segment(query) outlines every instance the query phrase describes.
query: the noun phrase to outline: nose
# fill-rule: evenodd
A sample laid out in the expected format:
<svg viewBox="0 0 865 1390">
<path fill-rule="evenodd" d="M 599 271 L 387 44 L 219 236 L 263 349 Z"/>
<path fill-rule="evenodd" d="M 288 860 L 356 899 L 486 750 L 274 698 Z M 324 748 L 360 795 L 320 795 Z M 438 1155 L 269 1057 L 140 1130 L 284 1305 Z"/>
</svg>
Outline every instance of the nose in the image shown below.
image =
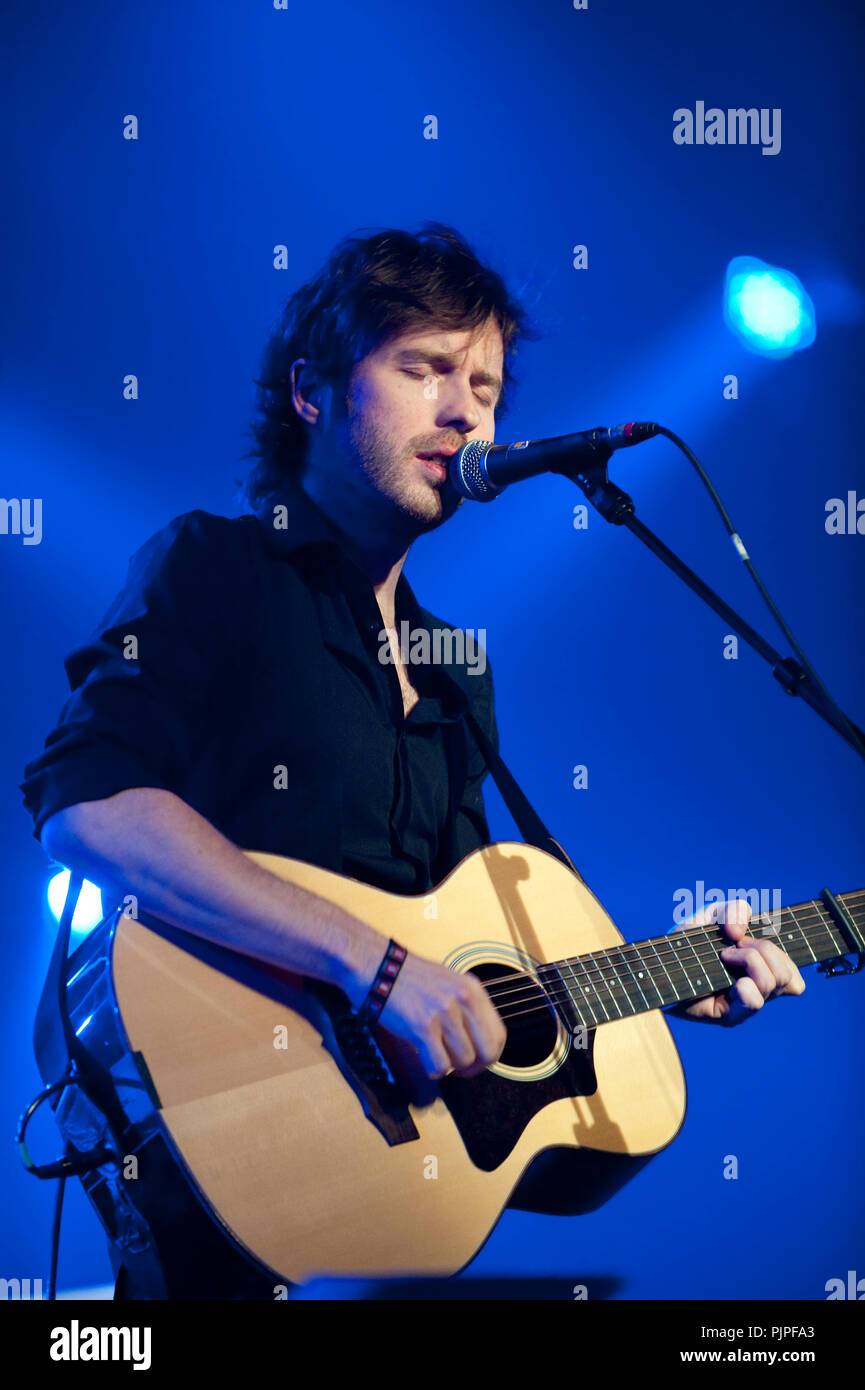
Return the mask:
<svg viewBox="0 0 865 1390">
<path fill-rule="evenodd" d="M 481 411 L 467 378 L 456 372 L 452 372 L 439 387 L 438 398 L 437 424 L 443 428 L 449 427 L 463 435 L 469 435 L 478 428 L 481 418 Z"/>
</svg>

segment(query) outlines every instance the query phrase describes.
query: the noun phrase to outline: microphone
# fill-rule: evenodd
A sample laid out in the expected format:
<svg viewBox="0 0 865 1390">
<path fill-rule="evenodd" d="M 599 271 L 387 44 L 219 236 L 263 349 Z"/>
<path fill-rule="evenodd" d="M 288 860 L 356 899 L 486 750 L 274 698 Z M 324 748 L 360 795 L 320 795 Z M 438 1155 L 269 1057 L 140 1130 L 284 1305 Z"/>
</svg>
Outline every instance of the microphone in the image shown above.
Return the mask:
<svg viewBox="0 0 865 1390">
<path fill-rule="evenodd" d="M 451 457 L 448 476 L 452 486 L 462 497 L 481 502 L 493 501 L 509 484 L 547 472 L 572 473 L 580 461 L 604 461 L 612 450 L 637 444 L 656 435 L 662 427 L 652 422 L 632 422 L 611 427 L 604 427 L 559 437 L 498 445 L 485 441 L 472 441 Z"/>
</svg>

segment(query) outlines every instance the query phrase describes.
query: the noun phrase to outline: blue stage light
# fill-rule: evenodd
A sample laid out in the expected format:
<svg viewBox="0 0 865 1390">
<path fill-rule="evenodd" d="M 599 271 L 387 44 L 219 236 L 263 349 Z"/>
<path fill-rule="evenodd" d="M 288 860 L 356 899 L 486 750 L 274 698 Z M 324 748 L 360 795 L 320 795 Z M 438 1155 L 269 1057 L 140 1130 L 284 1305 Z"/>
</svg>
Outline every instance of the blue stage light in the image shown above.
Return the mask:
<svg viewBox="0 0 865 1390">
<path fill-rule="evenodd" d="M 811 345 L 816 338 L 816 319 L 813 302 L 794 273 L 770 265 L 755 257 L 741 256 L 732 259 L 727 268 L 724 301 L 724 317 L 727 324 L 752 351 L 766 356 L 782 358 Z"/>
<path fill-rule="evenodd" d="M 84 880 L 73 918 L 71 933 L 73 937 L 79 940 L 95 927 L 104 917 L 101 893 L 98 887 L 89 881 Z M 64 869 L 52 877 L 48 884 L 47 893 L 49 907 L 55 919 L 59 921 L 66 898 L 70 874 L 69 869 Z"/>
</svg>

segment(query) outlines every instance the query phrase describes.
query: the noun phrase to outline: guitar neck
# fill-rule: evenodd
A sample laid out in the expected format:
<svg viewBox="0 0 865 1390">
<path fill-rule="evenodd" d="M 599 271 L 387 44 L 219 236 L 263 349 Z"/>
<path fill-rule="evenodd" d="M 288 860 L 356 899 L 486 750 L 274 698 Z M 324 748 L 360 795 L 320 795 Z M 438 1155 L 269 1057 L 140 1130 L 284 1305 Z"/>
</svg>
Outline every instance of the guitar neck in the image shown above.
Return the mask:
<svg viewBox="0 0 865 1390">
<path fill-rule="evenodd" d="M 737 977 L 729 973 L 718 954 L 731 943 L 721 926 L 689 927 L 670 934 L 558 961 L 541 968 L 540 977 L 548 995 L 562 1012 L 572 1016 L 566 1021 L 589 1028 L 630 1015 L 687 1002 L 730 988 Z M 820 900 L 802 903 L 750 918 L 749 934 L 756 939 L 769 938 L 799 966 L 821 963 L 865 949 L 865 889 L 837 896 L 846 920 L 843 931 L 826 905 Z"/>
</svg>

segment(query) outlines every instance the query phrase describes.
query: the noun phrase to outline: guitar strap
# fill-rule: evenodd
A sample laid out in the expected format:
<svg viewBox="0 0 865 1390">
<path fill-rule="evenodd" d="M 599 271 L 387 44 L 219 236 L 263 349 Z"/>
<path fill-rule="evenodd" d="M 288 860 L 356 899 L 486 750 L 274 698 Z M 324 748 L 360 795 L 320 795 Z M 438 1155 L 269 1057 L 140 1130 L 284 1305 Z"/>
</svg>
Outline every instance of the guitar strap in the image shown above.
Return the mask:
<svg viewBox="0 0 865 1390">
<path fill-rule="evenodd" d="M 50 963 L 34 1022 L 34 1051 L 41 1075 L 46 1084 L 59 1079 L 79 1054 L 80 1045 L 73 1032 L 66 1007 L 66 979 L 65 968 L 70 939 L 72 921 L 83 884 L 83 876 L 71 871 Z"/>
<path fill-rule="evenodd" d="M 470 710 L 465 710 L 465 720 L 484 758 L 489 770 L 507 808 L 524 840 L 558 859 L 579 878 L 581 877 L 562 846 L 553 837 L 480 726 Z"/>
</svg>

